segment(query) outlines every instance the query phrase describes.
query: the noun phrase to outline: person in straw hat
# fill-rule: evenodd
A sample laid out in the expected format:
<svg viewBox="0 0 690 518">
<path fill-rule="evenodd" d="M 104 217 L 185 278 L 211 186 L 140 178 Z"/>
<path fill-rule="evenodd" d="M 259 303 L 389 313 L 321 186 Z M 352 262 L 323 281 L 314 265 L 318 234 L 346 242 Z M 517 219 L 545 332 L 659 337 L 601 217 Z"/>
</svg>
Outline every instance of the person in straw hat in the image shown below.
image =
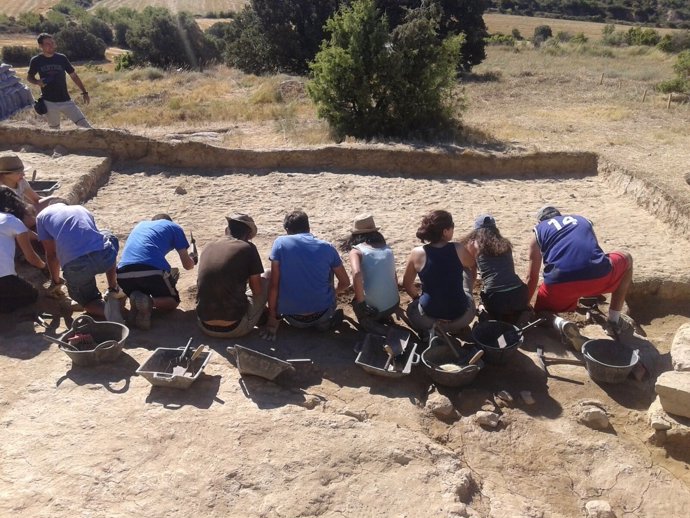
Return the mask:
<svg viewBox="0 0 690 518">
<path fill-rule="evenodd" d="M 381 326 L 376 323 L 388 321 L 390 317 L 399 307 L 400 302 L 397 276 L 393 251 L 387 246 L 384 236 L 379 232 L 380 228 L 375 223 L 373 216 L 369 214 L 355 216 L 350 234 L 340 245 L 340 250 L 349 254 L 354 294 L 352 304 L 354 312 L 360 324 L 365 331 L 372 332 L 381 331 Z"/>
<path fill-rule="evenodd" d="M 25 177 L 25 173 L 30 170 L 30 167 L 25 165 L 17 154 L 7 153 L 0 153 L 0 185 L 4 185 L 13 190 L 22 201 L 30 206 L 30 210 L 27 210 L 24 223 L 30 228 L 35 225 L 34 219 L 41 205 L 42 200 L 36 192 L 31 187 Z"/>
<path fill-rule="evenodd" d="M 207 335 L 222 338 L 232 338 L 246 335 L 256 326 L 264 312 L 268 295 L 268 280 L 262 276 L 264 270 L 258 250 L 251 240 L 257 235 L 257 227 L 252 217 L 246 214 L 237 213 L 226 218 L 228 225 L 225 232 L 225 237 L 206 246 L 200 256 L 197 284 L 197 304 L 196 308 L 199 328 Z"/>
</svg>

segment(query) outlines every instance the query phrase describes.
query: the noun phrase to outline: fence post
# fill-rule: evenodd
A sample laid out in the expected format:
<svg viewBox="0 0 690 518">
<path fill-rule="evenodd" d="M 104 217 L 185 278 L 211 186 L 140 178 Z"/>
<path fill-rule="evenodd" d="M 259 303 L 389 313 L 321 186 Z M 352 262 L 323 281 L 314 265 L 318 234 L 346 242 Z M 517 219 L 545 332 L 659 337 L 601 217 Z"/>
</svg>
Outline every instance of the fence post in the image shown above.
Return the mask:
<svg viewBox="0 0 690 518">
<path fill-rule="evenodd" d="M 670 109 L 671 104 L 672 100 L 672 93 L 669 93 L 669 95 L 667 103 L 667 109 Z"/>
</svg>

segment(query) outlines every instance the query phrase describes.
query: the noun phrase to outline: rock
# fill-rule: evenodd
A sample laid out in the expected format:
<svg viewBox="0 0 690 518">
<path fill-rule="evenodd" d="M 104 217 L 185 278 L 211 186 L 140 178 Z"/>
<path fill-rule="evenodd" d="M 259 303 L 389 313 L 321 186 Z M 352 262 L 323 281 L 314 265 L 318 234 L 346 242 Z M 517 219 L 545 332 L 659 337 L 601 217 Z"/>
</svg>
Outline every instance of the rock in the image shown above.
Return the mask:
<svg viewBox="0 0 690 518">
<path fill-rule="evenodd" d="M 578 417 L 578 422 L 596 430 L 602 430 L 609 427 L 609 421 L 607 413 L 602 409 L 598 407 L 588 407 L 583 410 Z"/>
<path fill-rule="evenodd" d="M 468 468 L 464 468 L 454 473 L 454 479 L 455 492 L 461 502 L 468 503 L 471 499 L 477 488 L 477 485 L 474 479 L 473 473 Z"/>
<path fill-rule="evenodd" d="M 459 518 L 466 518 L 469 516 L 466 504 L 460 502 L 456 502 L 450 505 L 449 505 L 447 510 L 450 517 L 454 518 L 458 517 Z"/>
<path fill-rule="evenodd" d="M 688 185 L 690 185 L 690 173 L 686 173 L 684 176 L 685 180 Z"/>
<path fill-rule="evenodd" d="M 452 402 L 445 396 L 436 392 L 432 393 L 426 401 L 425 409 L 429 411 L 439 418 L 445 419 L 454 416 L 456 412 Z"/>
<path fill-rule="evenodd" d="M 298 99 L 304 97 L 305 93 L 305 89 L 303 81 L 295 80 L 286 80 L 280 83 L 278 90 L 280 96 L 283 101 L 290 101 Z"/>
<path fill-rule="evenodd" d="M 660 398 L 657 396 L 648 409 L 648 420 L 651 426 L 655 430 L 669 430 L 672 426 L 668 416 L 661 405 Z"/>
<path fill-rule="evenodd" d="M 496 413 L 485 411 L 478 411 L 475 415 L 475 419 L 477 424 L 494 428 L 498 426 L 500 417 Z"/>
<path fill-rule="evenodd" d="M 368 418 L 368 413 L 364 410 L 351 410 L 346 408 L 338 413 L 341 415 L 353 418 L 360 422 L 365 422 Z"/>
<path fill-rule="evenodd" d="M 183 195 L 187 194 L 187 190 L 181 185 L 178 185 L 175 189 L 175 194 L 182 195 Z"/>
<path fill-rule="evenodd" d="M 536 402 L 532 395 L 530 391 L 521 391 L 520 394 L 521 399 L 523 400 L 525 404 L 529 405 L 533 405 Z"/>
<path fill-rule="evenodd" d="M 690 372 L 670 371 L 661 374 L 657 379 L 655 387 L 656 391 L 660 398 L 661 405 L 667 413 L 685 417 L 690 417 Z"/>
<path fill-rule="evenodd" d="M 69 152 L 65 147 L 61 145 L 57 145 L 54 149 L 53 151 L 52 158 L 58 158 L 65 155 L 69 154 Z"/>
<path fill-rule="evenodd" d="M 690 323 L 686 323 L 679 327 L 674 337 L 670 352 L 673 366 L 676 371 L 690 371 Z"/>
<path fill-rule="evenodd" d="M 588 518 L 616 518 L 616 516 L 608 502 L 603 500 L 594 500 L 587 502 L 585 506 Z"/>
<path fill-rule="evenodd" d="M 20 150 L 20 152 L 25 153 L 39 153 L 40 149 L 35 146 L 31 145 L 24 145 Z"/>
<path fill-rule="evenodd" d="M 495 394 L 495 398 L 496 402 L 499 407 L 509 407 L 513 405 L 514 399 L 508 391 L 503 390 Z"/>
<path fill-rule="evenodd" d="M 305 396 L 304 402 L 299 403 L 299 405 L 305 408 L 309 409 L 313 409 L 320 405 L 321 399 L 315 395 L 309 394 Z"/>
</svg>

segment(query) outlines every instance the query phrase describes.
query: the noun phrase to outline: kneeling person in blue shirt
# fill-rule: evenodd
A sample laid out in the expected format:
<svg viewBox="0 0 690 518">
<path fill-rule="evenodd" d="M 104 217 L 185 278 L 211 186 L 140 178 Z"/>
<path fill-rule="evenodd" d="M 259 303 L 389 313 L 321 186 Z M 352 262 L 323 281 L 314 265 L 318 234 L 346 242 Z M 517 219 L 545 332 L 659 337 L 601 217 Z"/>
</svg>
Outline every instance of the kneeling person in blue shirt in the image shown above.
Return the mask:
<svg viewBox="0 0 690 518">
<path fill-rule="evenodd" d="M 176 286 L 177 278 L 171 274 L 171 267 L 164 256 L 176 249 L 185 270 L 192 270 L 198 259 L 194 254 L 189 254 L 187 250 L 190 245 L 181 226 L 175 223 L 168 214 L 158 214 L 149 221 L 143 221 L 136 225 L 128 237 L 117 270 L 117 281 L 130 300 L 129 321 L 140 329 L 150 329 L 152 308 L 168 311 L 173 310 L 179 305 L 180 299 Z"/>
<path fill-rule="evenodd" d="M 328 330 L 342 318 L 342 310 L 336 311 L 336 294 L 343 292 L 350 286 L 350 279 L 334 246 L 317 238 L 311 233 L 307 214 L 301 211 L 294 211 L 285 217 L 283 226 L 288 235 L 278 237 L 274 243 L 270 254 L 271 266 L 268 305 L 268 320 L 261 336 L 270 340 L 275 339 L 280 320 L 284 319 L 290 325 L 303 328 L 314 327 L 320 330 Z M 338 282 L 334 290 L 333 282 L 334 275 Z"/>
</svg>

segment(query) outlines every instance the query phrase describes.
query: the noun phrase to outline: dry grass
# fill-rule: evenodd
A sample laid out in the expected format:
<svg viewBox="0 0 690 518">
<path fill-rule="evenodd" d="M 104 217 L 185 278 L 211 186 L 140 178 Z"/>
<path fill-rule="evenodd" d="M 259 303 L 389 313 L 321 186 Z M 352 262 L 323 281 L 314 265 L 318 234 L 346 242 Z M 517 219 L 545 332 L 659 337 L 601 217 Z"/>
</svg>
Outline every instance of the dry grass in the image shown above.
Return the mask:
<svg viewBox="0 0 690 518">
<path fill-rule="evenodd" d="M 236 11 L 242 8 L 247 2 L 247 0 L 145 0 L 102 0 L 97 3 L 96 7 L 104 7 L 110 9 L 115 9 L 121 7 L 128 7 L 136 9 L 142 9 L 147 6 L 166 7 L 173 12 L 182 11 L 188 11 L 195 14 L 203 15 L 210 12 L 229 11 Z"/>
<path fill-rule="evenodd" d="M 596 41 L 601 40 L 603 28 L 606 24 L 600 23 L 535 17 L 531 17 L 491 13 L 486 13 L 484 17 L 485 22 L 490 33 L 497 33 L 510 34 L 513 29 L 517 28 L 524 38 L 531 38 L 536 27 L 542 25 L 549 25 L 554 35 L 561 31 L 574 35 L 578 33 L 582 33 L 592 41 Z M 655 29 L 662 34 L 673 33 L 674 29 Z M 627 30 L 627 26 L 619 25 L 617 30 Z"/>
<path fill-rule="evenodd" d="M 16 16 L 23 12 L 29 12 L 33 11 L 43 13 L 49 10 L 53 5 L 57 4 L 59 0 L 0 0 L 0 13 L 10 16 Z"/>
</svg>

